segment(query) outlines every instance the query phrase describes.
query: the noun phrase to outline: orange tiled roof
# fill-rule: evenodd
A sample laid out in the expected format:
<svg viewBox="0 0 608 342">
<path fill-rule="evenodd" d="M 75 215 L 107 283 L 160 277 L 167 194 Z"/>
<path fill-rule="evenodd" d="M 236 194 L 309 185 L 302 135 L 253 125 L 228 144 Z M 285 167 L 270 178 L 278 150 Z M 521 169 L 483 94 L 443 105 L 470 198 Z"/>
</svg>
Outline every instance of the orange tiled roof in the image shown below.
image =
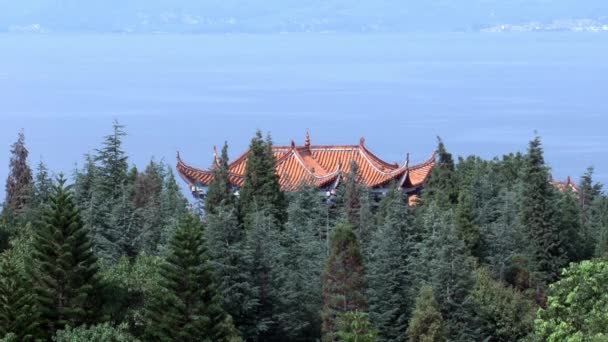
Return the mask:
<svg viewBox="0 0 608 342">
<path fill-rule="evenodd" d="M 304 146 L 296 146 L 294 142 L 289 146 L 273 146 L 274 155 L 276 159 L 275 168 L 280 180 L 281 187 L 287 191 L 295 190 L 302 184 L 314 185 L 318 187 L 324 187 L 339 182 L 341 176 L 349 172 L 351 160 L 358 164 L 358 179 L 364 185 L 371 188 L 380 187 L 394 181 L 407 188 L 416 188 L 426 181 L 435 163 L 435 153 L 426 161 L 420 164 L 409 166 L 409 155 L 403 165 L 391 164 L 382 160 L 369 151 L 365 146 L 363 137 L 358 145 L 311 145 L 308 133 Z M 191 185 L 197 184 L 208 185 L 212 179 L 211 170 L 204 170 L 192 167 L 183 162 L 178 153 L 177 170 L 184 180 Z M 231 183 L 238 187 L 243 185 L 246 162 L 249 151 L 247 151 L 229 164 L 229 178 Z"/>
</svg>

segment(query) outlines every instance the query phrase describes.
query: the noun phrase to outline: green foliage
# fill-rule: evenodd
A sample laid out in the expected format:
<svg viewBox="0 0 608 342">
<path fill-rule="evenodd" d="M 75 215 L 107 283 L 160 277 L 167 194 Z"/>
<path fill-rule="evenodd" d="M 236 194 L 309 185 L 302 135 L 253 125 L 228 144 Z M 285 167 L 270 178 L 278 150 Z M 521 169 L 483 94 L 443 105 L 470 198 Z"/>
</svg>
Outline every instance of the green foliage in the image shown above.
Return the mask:
<svg viewBox="0 0 608 342">
<path fill-rule="evenodd" d="M 372 322 L 378 331 L 378 341 L 407 341 L 406 332 L 413 302 L 414 271 L 415 254 L 418 235 L 411 216 L 406 205 L 397 190 L 393 190 L 396 194 L 389 194 L 384 203 L 385 211 L 384 223 L 374 232 L 369 249 L 369 255 L 367 263 L 367 293 L 369 301 L 369 311 Z"/>
<path fill-rule="evenodd" d="M 9 167 L 9 174 L 5 185 L 6 193 L 2 215 L 6 219 L 11 220 L 18 216 L 21 212 L 31 200 L 33 185 L 32 173 L 27 160 L 29 153 L 25 145 L 25 137 L 23 132 L 19 132 L 18 139 L 11 147 L 11 155 Z"/>
<path fill-rule="evenodd" d="M 325 270 L 323 276 L 323 307 L 321 312 L 323 341 L 333 341 L 336 330 L 336 320 L 340 314 L 350 311 L 366 311 L 367 303 L 364 294 L 364 272 L 363 257 L 355 234 L 352 227 L 347 223 L 341 223 L 333 230 L 330 246 L 330 253 L 325 265 Z"/>
<path fill-rule="evenodd" d="M 474 204 L 471 192 L 471 189 L 461 189 L 458 199 L 458 202 L 455 213 L 455 221 L 458 238 L 464 242 L 466 248 L 471 256 L 479 257 L 482 253 L 481 248 L 480 233 L 480 229 L 476 221 Z"/>
<path fill-rule="evenodd" d="M 554 281 L 559 273 L 560 268 L 564 266 L 567 259 L 564 256 L 562 235 L 559 229 L 554 202 L 554 196 L 555 190 L 550 183 L 550 177 L 548 169 L 545 165 L 540 139 L 537 137 L 530 142 L 521 176 L 522 186 L 521 190 L 520 221 L 525 232 L 528 244 L 527 253 L 540 280 L 546 282 Z"/>
<path fill-rule="evenodd" d="M 469 255 L 463 241 L 458 239 L 456 229 L 452 221 L 451 212 L 444 212 L 432 203 L 426 209 L 422 218 L 421 216 L 423 234 L 418 250 L 416 265 L 416 276 L 418 284 L 427 284 L 432 287 L 441 309 L 442 314 L 445 319 L 445 327 L 450 340 L 464 341 L 476 339 L 474 322 L 475 317 L 473 307 L 468 299 L 468 295 L 473 285 L 472 275 L 474 268 L 474 261 Z"/>
<path fill-rule="evenodd" d="M 35 299 L 31 286 L 23 271 L 16 262 L 15 257 L 11 251 L 5 251 L 0 257 L 0 336 L 4 336 L 8 334 L 13 334 L 15 339 L 19 341 L 33 341 L 36 337 L 40 336 L 40 332 L 38 328 L 38 318 Z"/>
<path fill-rule="evenodd" d="M 78 209 L 73 201 L 70 189 L 65 187 L 65 180 L 60 176 L 49 200 L 49 206 L 45 210 L 42 220 L 36 227 L 34 240 L 32 244 L 32 264 L 37 267 L 30 270 L 36 296 L 41 326 L 50 334 L 69 325 L 75 326 L 93 321 L 99 309 L 96 294 L 100 287 L 99 282 L 97 260 L 92 251 L 92 245 L 87 232 L 82 223 Z"/>
<path fill-rule="evenodd" d="M 433 201 L 442 208 L 447 208 L 457 203 L 458 199 L 458 190 L 455 169 L 455 165 L 451 154 L 446 149 L 442 140 L 438 136 L 438 144 L 437 151 L 438 159 L 436 164 L 431 173 L 430 177 L 424 190 L 422 199 L 423 203 L 427 201 Z"/>
<path fill-rule="evenodd" d="M 570 262 L 576 262 L 592 256 L 592 251 L 593 241 L 586 240 L 587 236 L 586 231 L 581 225 L 582 221 L 581 209 L 578 196 L 572 190 L 568 189 L 559 194 L 559 198 L 557 206 L 559 211 L 558 224 L 559 231 L 561 235 L 560 239 L 563 247 L 564 257 Z"/>
<path fill-rule="evenodd" d="M 443 318 L 437 302 L 435 298 L 431 287 L 422 287 L 416 299 L 415 308 L 411 318 L 407 332 L 411 342 L 442 342 L 447 340 L 445 336 Z"/>
<path fill-rule="evenodd" d="M 376 341 L 377 334 L 373 329 L 366 313 L 356 311 L 354 312 L 346 312 L 340 315 L 337 322 L 337 329 L 336 334 L 337 341 L 350 342 L 372 342 Z"/>
<path fill-rule="evenodd" d="M 486 269 L 481 268 L 475 271 L 475 285 L 470 295 L 474 303 L 480 323 L 481 335 L 484 340 L 490 339 L 492 341 L 518 341 L 524 339 L 532 332 L 535 309 L 534 305 L 519 292 L 510 287 L 506 287 L 498 281 L 494 280 Z"/>
<path fill-rule="evenodd" d="M 228 146 L 226 142 L 222 148 L 221 155 L 214 162 L 214 166 L 212 170 L 213 179 L 210 183 L 205 201 L 205 211 L 211 214 L 216 213 L 219 207 L 223 206 L 228 207 L 236 206 L 236 200 L 229 177 L 228 158 Z"/>
<path fill-rule="evenodd" d="M 283 335 L 291 340 L 304 340 L 308 341 L 320 338 L 320 327 L 321 323 L 319 313 L 322 303 L 322 290 L 320 281 L 323 268 L 323 264 L 327 251 L 324 234 L 325 226 L 324 213 L 317 189 L 313 187 L 305 187 L 291 194 L 288 210 L 288 220 L 283 238 L 284 244 L 283 250 L 280 260 L 283 271 L 281 275 L 281 285 L 279 297 L 279 307 L 277 319 L 281 324 Z"/>
<path fill-rule="evenodd" d="M 584 261 L 579 264 L 572 264 L 562 272 L 562 278 L 550 286 L 547 307 L 538 311 L 535 323 L 535 334 L 541 341 L 608 341 L 608 261 Z"/>
<path fill-rule="evenodd" d="M 138 340 L 128 333 L 126 325 L 121 325 L 117 327 L 114 327 L 107 323 L 87 327 L 83 326 L 72 329 L 69 325 L 65 330 L 60 330 L 53 338 L 53 342 L 92 342 L 90 341 L 99 342 L 137 342 Z"/>
<path fill-rule="evenodd" d="M 221 306 L 221 301 L 212 278 L 212 272 L 206 254 L 202 226 L 196 217 L 188 215 L 184 218 L 169 245 L 166 261 L 161 270 L 163 292 L 154 305 L 148 311 L 149 322 L 145 332 L 146 340 L 175 341 L 189 341 L 198 340 L 203 336 L 205 341 L 229 341 L 237 336 L 230 316 L 225 313 Z"/>
<path fill-rule="evenodd" d="M 344 183 L 344 216 L 346 221 L 352 226 L 355 231 L 359 231 L 360 221 L 360 210 L 361 206 L 360 195 L 358 184 L 358 164 L 354 161 L 350 161 L 349 170 Z"/>
<path fill-rule="evenodd" d="M 242 251 L 245 253 L 246 291 L 252 295 L 248 300 L 252 300 L 253 306 L 251 312 L 241 320 L 243 329 L 240 331 L 248 338 L 264 340 L 271 339 L 279 334 L 280 328 L 277 320 L 280 288 L 280 276 L 284 271 L 282 267 L 280 258 L 282 253 L 280 230 L 277 228 L 278 224 L 272 214 L 266 210 L 255 210 L 250 217 L 250 227 L 247 229 Z"/>
<path fill-rule="evenodd" d="M 279 177 L 274 170 L 275 158 L 272 149 L 272 141 L 269 135 L 264 141 L 261 131 L 258 130 L 251 142 L 246 163 L 243 187 L 240 189 L 239 202 L 239 206 L 246 229 L 250 227 L 252 220 L 253 213 L 257 210 L 264 209 L 270 212 L 277 222 L 284 223 L 286 219 L 286 211 L 287 203 L 285 195 L 281 189 L 279 183 Z"/>
</svg>

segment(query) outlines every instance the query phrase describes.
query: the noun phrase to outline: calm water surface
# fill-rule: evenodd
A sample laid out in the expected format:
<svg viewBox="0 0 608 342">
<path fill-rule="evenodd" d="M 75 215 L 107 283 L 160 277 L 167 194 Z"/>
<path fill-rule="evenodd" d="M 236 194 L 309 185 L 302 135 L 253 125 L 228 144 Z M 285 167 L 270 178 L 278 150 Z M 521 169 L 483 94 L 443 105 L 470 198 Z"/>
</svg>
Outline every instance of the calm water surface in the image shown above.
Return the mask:
<svg viewBox="0 0 608 342">
<path fill-rule="evenodd" d="M 126 125 L 129 135 L 125 143 L 133 162 L 142 167 L 153 156 L 173 164 L 177 149 L 187 162 L 207 167 L 212 159 L 211 146 L 229 140 L 232 157 L 243 151 L 256 127 L 271 132 L 276 144 L 302 143 L 306 129 L 310 130 L 313 144 L 355 144 L 365 135 L 367 146 L 387 161 L 401 163 L 409 151 L 414 162 L 426 159 L 435 145 L 435 136 L 440 135 L 456 155 L 478 154 L 487 157 L 524 149 L 536 130 L 543 138 L 546 156 L 556 178 L 579 177 L 587 166 L 595 165 L 597 178 L 608 183 L 608 83 L 608 35 L 575 33 L 521 34 L 297 35 L 0 35 L 0 180 L 6 179 L 10 144 L 15 140 L 17 131 L 24 127 L 33 165 L 42 159 L 55 171 L 70 172 L 85 154 L 100 145 L 101 137 L 109 132 L 113 117 Z"/>
</svg>

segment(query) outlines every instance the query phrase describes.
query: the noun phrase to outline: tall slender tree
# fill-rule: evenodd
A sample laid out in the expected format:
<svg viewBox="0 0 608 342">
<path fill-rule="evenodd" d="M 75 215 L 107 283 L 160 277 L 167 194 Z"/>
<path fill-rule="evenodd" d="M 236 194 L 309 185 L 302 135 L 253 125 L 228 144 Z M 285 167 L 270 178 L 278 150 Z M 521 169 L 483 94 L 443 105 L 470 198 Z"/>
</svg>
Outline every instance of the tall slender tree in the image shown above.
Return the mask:
<svg viewBox="0 0 608 342">
<path fill-rule="evenodd" d="M 239 206 L 246 228 L 250 228 L 252 213 L 259 208 L 263 208 L 267 210 L 275 217 L 276 221 L 282 224 L 286 219 L 286 211 L 287 203 L 285 195 L 280 187 L 279 178 L 274 168 L 275 158 L 272 149 L 272 141 L 269 135 L 263 140 L 261 131 L 258 130 L 251 142 L 246 164 L 243 187 L 240 189 Z"/>
<path fill-rule="evenodd" d="M 381 226 L 373 233 L 367 264 L 367 293 L 369 300 L 369 311 L 372 322 L 378 331 L 378 341 L 407 341 L 408 338 L 406 332 L 414 296 L 414 269 L 413 265 L 418 237 L 411 215 L 398 190 L 394 189 L 395 195 L 389 195 L 386 199 L 390 203 L 382 203 L 386 208 L 386 215 Z"/>
<path fill-rule="evenodd" d="M 5 336 L 11 333 L 20 341 L 33 341 L 40 336 L 37 310 L 35 306 L 35 298 L 30 283 L 23 272 L 15 263 L 15 257 L 11 251 L 5 251 L 0 257 L 0 336 Z"/>
<path fill-rule="evenodd" d="M 528 247 L 528 253 L 540 280 L 546 283 L 551 282 L 558 276 L 559 270 L 565 263 L 561 238 L 556 218 L 554 195 L 555 190 L 550 183 L 549 171 L 545 163 L 540 138 L 538 136 L 530 142 L 521 176 L 522 185 L 521 190 L 520 221 L 527 235 Z"/>
<path fill-rule="evenodd" d="M 23 131 L 19 132 L 17 141 L 11 146 L 11 155 L 9 169 L 9 175 L 6 182 L 6 195 L 3 207 L 3 216 L 10 218 L 19 214 L 22 209 L 28 204 L 31 199 L 33 185 L 32 172 L 28 164 L 28 157 L 29 153 L 25 145 L 25 136 Z"/>
<path fill-rule="evenodd" d="M 411 342 L 442 342 L 447 340 L 443 323 L 443 318 L 431 287 L 423 287 L 416 299 L 416 304 L 407 332 Z"/>
<path fill-rule="evenodd" d="M 445 145 L 442 140 L 438 137 L 437 157 L 437 162 L 431 173 L 430 177 L 424 190 L 423 201 L 424 202 L 432 200 L 438 205 L 443 208 L 451 207 L 457 203 L 458 199 L 458 192 L 456 175 L 455 170 L 455 164 L 452 155 L 446 149 Z"/>
<path fill-rule="evenodd" d="M 68 325 L 77 326 L 81 324 L 93 322 L 99 308 L 96 293 L 100 288 L 97 260 L 92 251 L 92 245 L 87 231 L 83 226 L 78 209 L 73 200 L 70 188 L 65 186 L 65 179 L 60 175 L 51 195 L 49 206 L 45 211 L 43 217 L 36 230 L 33 245 L 33 265 L 38 266 L 30 271 L 37 300 L 37 306 L 41 319 L 41 325 L 49 336 Z"/>
<path fill-rule="evenodd" d="M 322 326 L 323 341 L 333 341 L 335 338 L 337 318 L 342 314 L 351 311 L 366 311 L 367 303 L 364 293 L 364 271 L 363 258 L 358 241 L 351 225 L 347 223 L 340 223 L 334 230 L 332 234 L 329 257 L 326 262 L 323 278 L 323 305 L 321 315 L 323 321 Z"/>
<path fill-rule="evenodd" d="M 161 271 L 162 283 L 165 298 L 159 298 L 157 305 L 153 306 L 149 313 L 150 324 L 146 332 L 147 340 L 172 341 L 192 341 L 196 340 L 211 341 L 230 341 L 239 339 L 232 322 L 232 318 L 222 309 L 220 295 L 216 289 L 206 252 L 202 226 L 196 217 L 188 215 L 183 220 L 171 241 L 168 251 L 166 262 Z"/>
<path fill-rule="evenodd" d="M 208 193 L 205 199 L 205 211 L 208 213 L 215 213 L 220 206 L 235 206 L 235 198 L 233 189 L 229 179 L 228 158 L 228 146 L 226 142 L 222 148 L 221 155 L 214 161 L 214 165 L 212 169 L 213 178 L 209 185 Z"/>
</svg>

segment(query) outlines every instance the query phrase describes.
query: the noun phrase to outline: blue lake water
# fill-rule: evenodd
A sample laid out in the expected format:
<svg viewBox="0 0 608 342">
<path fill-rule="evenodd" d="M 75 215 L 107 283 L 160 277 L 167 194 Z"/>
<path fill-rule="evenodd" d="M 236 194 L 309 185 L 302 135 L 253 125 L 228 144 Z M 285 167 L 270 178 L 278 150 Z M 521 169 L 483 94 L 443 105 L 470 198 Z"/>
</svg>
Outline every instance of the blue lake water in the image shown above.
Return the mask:
<svg viewBox="0 0 608 342">
<path fill-rule="evenodd" d="M 32 165 L 42 158 L 54 171 L 70 172 L 109 133 L 113 117 L 126 125 L 129 135 L 124 144 L 133 162 L 142 167 L 151 156 L 174 164 L 177 149 L 188 163 L 206 167 L 212 160 L 212 147 L 228 139 L 233 157 L 243 151 L 256 128 L 271 132 L 276 144 L 303 143 L 305 130 L 309 128 L 313 144 L 355 144 L 365 135 L 367 146 L 382 158 L 401 163 L 409 151 L 413 162 L 425 160 L 436 145 L 436 136 L 441 136 L 453 154 L 489 157 L 524 149 L 536 130 L 543 139 L 547 161 L 551 164 L 555 178 L 579 177 L 588 165 L 595 165 L 597 180 L 608 183 L 608 100 L 608 34 L 563 33 L 479 34 L 346 35 L 321 34 L 233 35 L 0 35 L 0 180 L 7 178 L 9 147 L 21 127 L 25 130 Z"/>
</svg>

